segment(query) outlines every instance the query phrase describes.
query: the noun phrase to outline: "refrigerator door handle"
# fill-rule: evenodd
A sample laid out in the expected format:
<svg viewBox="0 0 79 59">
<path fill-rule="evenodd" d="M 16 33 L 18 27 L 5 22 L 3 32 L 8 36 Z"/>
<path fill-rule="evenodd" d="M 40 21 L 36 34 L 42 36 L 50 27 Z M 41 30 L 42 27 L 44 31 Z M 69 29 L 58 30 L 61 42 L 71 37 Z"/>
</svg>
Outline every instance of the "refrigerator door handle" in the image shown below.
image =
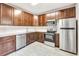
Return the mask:
<svg viewBox="0 0 79 59">
<path fill-rule="evenodd" d="M 59 29 L 66 30 L 75 30 L 75 28 L 61 28 Z"/>
</svg>

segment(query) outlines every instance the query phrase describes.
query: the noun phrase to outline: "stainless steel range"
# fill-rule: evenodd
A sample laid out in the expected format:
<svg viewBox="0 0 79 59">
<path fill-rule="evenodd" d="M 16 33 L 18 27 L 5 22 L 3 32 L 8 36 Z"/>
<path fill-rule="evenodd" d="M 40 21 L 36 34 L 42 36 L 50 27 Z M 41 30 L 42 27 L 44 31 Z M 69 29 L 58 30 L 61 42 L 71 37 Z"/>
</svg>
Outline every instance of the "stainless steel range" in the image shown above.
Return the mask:
<svg viewBox="0 0 79 59">
<path fill-rule="evenodd" d="M 55 38 L 55 32 L 57 31 L 47 31 L 45 34 L 45 40 L 47 41 L 54 42 L 55 41 L 54 36 Z"/>
</svg>

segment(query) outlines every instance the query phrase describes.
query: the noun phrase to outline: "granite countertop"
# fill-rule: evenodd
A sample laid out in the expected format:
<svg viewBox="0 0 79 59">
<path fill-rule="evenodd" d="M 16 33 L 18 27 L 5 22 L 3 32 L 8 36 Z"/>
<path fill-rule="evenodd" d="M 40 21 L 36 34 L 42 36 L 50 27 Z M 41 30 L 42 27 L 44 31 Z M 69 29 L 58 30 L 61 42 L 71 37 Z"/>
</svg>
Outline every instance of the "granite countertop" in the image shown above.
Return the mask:
<svg viewBox="0 0 79 59">
<path fill-rule="evenodd" d="M 32 32 L 47 32 L 46 29 L 41 29 L 43 28 L 38 29 L 32 28 L 22 28 L 18 29 L 20 28 L 15 29 L 11 28 L 13 29 L 9 28 L 0 28 L 0 37 L 9 36 L 13 35 L 24 34 Z"/>
</svg>

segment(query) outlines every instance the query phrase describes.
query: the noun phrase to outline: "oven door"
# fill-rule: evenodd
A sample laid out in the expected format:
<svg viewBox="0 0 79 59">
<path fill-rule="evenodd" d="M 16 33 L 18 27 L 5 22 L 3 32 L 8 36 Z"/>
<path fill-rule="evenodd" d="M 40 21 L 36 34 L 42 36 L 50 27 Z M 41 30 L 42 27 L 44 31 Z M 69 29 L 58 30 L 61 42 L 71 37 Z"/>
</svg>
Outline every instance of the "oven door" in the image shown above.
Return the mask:
<svg viewBox="0 0 79 59">
<path fill-rule="evenodd" d="M 50 39 L 53 40 L 53 39 L 52 35 L 50 35 L 46 34 L 45 37 L 46 39 Z"/>
<path fill-rule="evenodd" d="M 54 42 L 54 38 L 53 40 L 54 36 L 52 35 L 46 34 L 45 36 L 45 40 L 50 42 Z"/>
</svg>

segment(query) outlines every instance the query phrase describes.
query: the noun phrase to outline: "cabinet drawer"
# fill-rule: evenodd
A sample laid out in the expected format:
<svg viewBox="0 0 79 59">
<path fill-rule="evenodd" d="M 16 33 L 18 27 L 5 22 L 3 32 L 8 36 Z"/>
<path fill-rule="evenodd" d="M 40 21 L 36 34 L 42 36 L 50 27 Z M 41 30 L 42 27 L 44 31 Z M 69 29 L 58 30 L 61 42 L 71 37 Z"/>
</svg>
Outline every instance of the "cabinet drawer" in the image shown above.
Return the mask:
<svg viewBox="0 0 79 59">
<path fill-rule="evenodd" d="M 0 37 L 0 43 L 13 40 L 15 39 L 15 36 L 8 36 L 4 37 Z"/>
</svg>

